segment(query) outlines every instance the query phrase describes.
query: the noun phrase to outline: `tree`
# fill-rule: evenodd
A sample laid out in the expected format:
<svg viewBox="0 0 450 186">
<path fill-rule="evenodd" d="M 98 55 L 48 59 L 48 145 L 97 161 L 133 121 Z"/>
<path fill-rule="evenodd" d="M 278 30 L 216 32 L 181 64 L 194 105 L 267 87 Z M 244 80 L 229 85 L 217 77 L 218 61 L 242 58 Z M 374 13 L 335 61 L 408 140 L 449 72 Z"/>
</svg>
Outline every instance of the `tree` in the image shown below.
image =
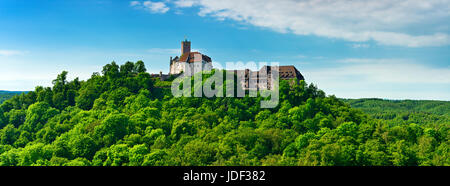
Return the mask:
<svg viewBox="0 0 450 186">
<path fill-rule="evenodd" d="M 9 123 L 14 125 L 14 127 L 18 127 L 24 123 L 26 118 L 26 112 L 23 110 L 18 110 L 14 109 L 9 112 L 8 112 L 7 116 L 9 117 Z M 8 122 L 7 120 L 6 122 Z"/>
<path fill-rule="evenodd" d="M 128 76 L 132 75 L 135 71 L 134 72 L 135 66 L 133 62 L 131 62 L 127 61 L 126 63 L 120 66 L 120 73 L 124 76 Z"/>
<path fill-rule="evenodd" d="M 104 145 L 108 146 L 113 144 L 119 139 L 121 139 L 128 133 L 129 129 L 129 118 L 127 115 L 123 114 L 110 114 L 110 115 L 106 117 L 104 121 L 99 125 L 95 127 L 95 131 L 94 134 L 96 138 L 101 140 Z"/>
<path fill-rule="evenodd" d="M 216 152 L 214 148 L 208 144 L 199 140 L 193 140 L 185 145 L 183 149 L 181 166 L 191 166 L 195 165 L 200 166 L 210 165 L 215 159 Z"/>
<path fill-rule="evenodd" d="M 68 103 L 68 101 L 67 101 L 65 96 L 63 92 L 59 92 L 53 95 L 53 99 L 52 100 L 53 104 L 57 109 L 62 110 L 66 107 L 67 107 Z"/>
<path fill-rule="evenodd" d="M 130 151 L 129 158 L 131 167 L 132 166 L 141 166 L 144 162 L 145 155 L 149 153 L 149 151 L 146 145 L 144 144 L 139 144 L 141 145 L 136 145 L 131 148 Z"/>
<path fill-rule="evenodd" d="M 408 145 L 406 141 L 404 140 L 399 140 L 389 146 L 389 151 L 392 155 L 392 160 L 393 165 L 398 166 L 417 166 L 417 160 L 416 155 Z"/>
<path fill-rule="evenodd" d="M 160 166 L 167 165 L 167 161 L 166 160 L 168 156 L 168 154 L 165 150 L 155 149 L 156 150 L 152 150 L 150 154 L 145 155 L 143 164 L 141 165 L 146 166 Z"/>
<path fill-rule="evenodd" d="M 67 83 L 67 76 L 68 72 L 67 71 L 63 71 L 62 73 L 58 75 L 56 79 L 52 81 L 53 86 L 53 90 L 58 93 L 63 92 L 65 92 L 65 86 Z"/>
<path fill-rule="evenodd" d="M 19 136 L 19 131 L 12 125 L 7 125 L 7 126 L 0 130 L 0 140 L 1 144 L 7 144 L 11 145 L 16 141 Z"/>
<path fill-rule="evenodd" d="M 6 117 L 5 117 L 3 109 L 0 107 L 0 129 L 7 125 L 8 122 Z"/>
<path fill-rule="evenodd" d="M 114 61 L 110 64 L 108 64 L 104 66 L 102 71 L 103 75 L 104 75 L 109 78 L 114 78 L 118 77 L 119 73 L 119 67 Z"/>
<path fill-rule="evenodd" d="M 81 134 L 81 135 L 74 136 L 68 144 L 71 149 L 72 154 L 76 157 L 80 157 L 88 159 L 92 159 L 92 158 L 97 150 L 97 145 L 95 141 L 89 136 L 85 134 Z"/>
<path fill-rule="evenodd" d="M 53 105 L 53 92 L 50 87 L 43 88 L 41 87 L 37 87 L 36 90 L 38 95 L 37 96 L 37 101 L 40 102 L 46 102 L 51 105 Z"/>
<path fill-rule="evenodd" d="M 79 96 L 75 98 L 76 104 L 76 106 L 80 108 L 85 110 L 89 110 L 91 109 L 93 105 L 95 100 L 100 96 L 100 88 L 97 82 L 95 81 L 88 81 L 80 90 L 79 92 Z"/>
<path fill-rule="evenodd" d="M 140 60 L 136 62 L 134 66 L 134 72 L 139 73 L 143 73 L 147 71 L 147 70 L 143 61 Z"/>
<path fill-rule="evenodd" d="M 104 165 L 113 166 L 125 166 L 128 164 L 129 160 L 129 155 L 128 148 L 126 144 L 118 144 L 110 147 L 107 152 L 107 157 L 104 163 Z"/>
<path fill-rule="evenodd" d="M 29 132 L 36 132 L 42 128 L 47 121 L 49 119 L 54 116 L 58 114 L 59 112 L 53 108 L 51 108 L 49 104 L 45 102 L 37 102 L 29 107 L 26 114 L 27 116 L 23 126 L 20 128 Z"/>
</svg>

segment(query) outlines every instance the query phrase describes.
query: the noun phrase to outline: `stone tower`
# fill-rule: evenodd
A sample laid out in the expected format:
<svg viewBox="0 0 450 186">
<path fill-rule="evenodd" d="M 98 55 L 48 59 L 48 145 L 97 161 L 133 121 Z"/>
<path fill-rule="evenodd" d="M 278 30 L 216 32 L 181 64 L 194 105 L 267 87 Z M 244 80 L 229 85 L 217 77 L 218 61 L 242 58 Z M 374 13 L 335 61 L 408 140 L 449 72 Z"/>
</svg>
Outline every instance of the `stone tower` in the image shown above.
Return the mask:
<svg viewBox="0 0 450 186">
<path fill-rule="evenodd" d="M 191 51 L 191 42 L 186 39 L 184 40 L 186 41 L 182 41 L 181 44 L 181 55 L 188 53 L 188 55 Z"/>
</svg>

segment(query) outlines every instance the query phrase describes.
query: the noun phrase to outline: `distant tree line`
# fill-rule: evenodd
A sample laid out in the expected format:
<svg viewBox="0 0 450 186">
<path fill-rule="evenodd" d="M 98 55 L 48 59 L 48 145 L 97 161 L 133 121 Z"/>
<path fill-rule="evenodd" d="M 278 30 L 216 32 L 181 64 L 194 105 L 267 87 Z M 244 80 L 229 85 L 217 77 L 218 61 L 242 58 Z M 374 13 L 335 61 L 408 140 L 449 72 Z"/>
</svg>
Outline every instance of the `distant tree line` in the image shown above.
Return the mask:
<svg viewBox="0 0 450 186">
<path fill-rule="evenodd" d="M 25 93 L 27 92 L 17 91 L 4 91 L 0 90 L 0 104 L 7 100 L 8 99 L 9 99 L 18 94 Z"/>
</svg>

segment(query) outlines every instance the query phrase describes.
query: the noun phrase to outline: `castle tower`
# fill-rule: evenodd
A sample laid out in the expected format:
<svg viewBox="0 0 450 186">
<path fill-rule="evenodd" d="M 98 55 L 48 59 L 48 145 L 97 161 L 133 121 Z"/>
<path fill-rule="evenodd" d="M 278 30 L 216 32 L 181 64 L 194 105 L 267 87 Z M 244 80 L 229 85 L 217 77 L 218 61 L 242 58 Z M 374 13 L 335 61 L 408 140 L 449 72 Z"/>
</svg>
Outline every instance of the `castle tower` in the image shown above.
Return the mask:
<svg viewBox="0 0 450 186">
<path fill-rule="evenodd" d="M 186 39 L 184 40 L 186 41 L 182 41 L 181 44 L 181 53 L 182 55 L 186 53 L 190 53 L 191 51 L 191 42 Z"/>
</svg>

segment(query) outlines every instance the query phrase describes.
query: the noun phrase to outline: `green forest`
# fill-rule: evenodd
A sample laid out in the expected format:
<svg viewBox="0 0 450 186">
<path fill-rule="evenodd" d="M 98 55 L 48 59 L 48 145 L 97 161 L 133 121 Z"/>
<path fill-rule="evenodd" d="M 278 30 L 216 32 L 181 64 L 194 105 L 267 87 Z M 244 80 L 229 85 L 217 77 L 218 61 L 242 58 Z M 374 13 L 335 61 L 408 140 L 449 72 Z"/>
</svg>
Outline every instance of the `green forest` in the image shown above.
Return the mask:
<svg viewBox="0 0 450 186">
<path fill-rule="evenodd" d="M 6 91 L 0 90 L 0 104 L 6 100 L 9 99 L 14 96 L 18 94 L 25 93 L 27 92 L 15 91 Z"/>
<path fill-rule="evenodd" d="M 227 97 L 173 97 L 169 87 L 171 82 L 163 82 L 149 74 L 143 62 L 119 64 L 113 62 L 104 66 L 101 73 L 93 73 L 89 79 L 84 81 L 67 79 L 68 72 L 64 71 L 52 81 L 53 87 L 37 87 L 32 91 L 16 95 L 0 104 L 0 165 L 5 166 L 199 166 L 207 165 L 230 166 L 390 166 L 450 166 L 449 150 L 450 138 L 449 102 L 406 101 L 400 102 L 372 99 L 349 100 L 328 96 L 314 85 L 301 81 L 292 83 L 285 80 L 280 82 L 280 102 L 277 107 L 270 109 L 259 108 L 262 97 L 231 98 Z"/>
<path fill-rule="evenodd" d="M 341 99 L 346 103 L 350 104 L 351 107 L 360 109 L 364 112 L 370 115 L 375 118 L 384 120 L 388 123 L 392 125 L 398 125 L 403 124 L 414 123 L 422 125 L 427 124 L 443 123 L 450 124 L 450 101 L 441 101 L 419 100 L 389 100 L 375 99 L 371 99 Z"/>
</svg>

